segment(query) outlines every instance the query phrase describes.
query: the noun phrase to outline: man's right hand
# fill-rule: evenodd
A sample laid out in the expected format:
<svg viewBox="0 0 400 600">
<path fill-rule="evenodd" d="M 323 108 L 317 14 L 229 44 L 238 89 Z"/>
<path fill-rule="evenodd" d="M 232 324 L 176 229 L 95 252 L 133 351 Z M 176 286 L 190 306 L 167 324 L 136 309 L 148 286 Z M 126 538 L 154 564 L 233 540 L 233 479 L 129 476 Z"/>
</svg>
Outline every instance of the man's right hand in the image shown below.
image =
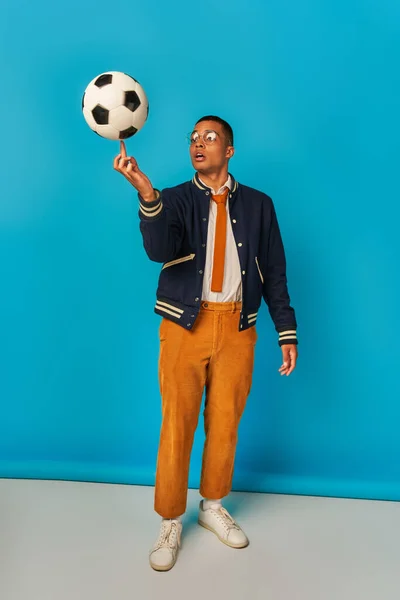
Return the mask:
<svg viewBox="0 0 400 600">
<path fill-rule="evenodd" d="M 117 155 L 114 160 L 114 169 L 123 175 L 135 188 L 143 199 L 145 202 L 150 202 L 156 199 L 156 193 L 149 179 L 139 168 L 136 160 L 131 156 L 127 156 L 125 144 L 122 140 L 120 143 L 120 154 Z"/>
</svg>

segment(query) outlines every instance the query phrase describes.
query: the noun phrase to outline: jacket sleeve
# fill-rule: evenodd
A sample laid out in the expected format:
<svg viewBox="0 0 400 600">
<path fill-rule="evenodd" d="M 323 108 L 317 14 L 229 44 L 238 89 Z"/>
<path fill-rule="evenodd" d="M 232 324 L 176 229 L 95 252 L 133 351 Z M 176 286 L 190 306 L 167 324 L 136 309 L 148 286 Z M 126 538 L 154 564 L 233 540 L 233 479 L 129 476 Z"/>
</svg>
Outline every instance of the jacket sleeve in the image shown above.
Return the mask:
<svg viewBox="0 0 400 600">
<path fill-rule="evenodd" d="M 139 207 L 140 229 L 143 239 L 144 248 L 150 260 L 162 263 L 174 260 L 180 251 L 184 234 L 184 228 L 183 223 L 179 217 L 178 211 L 176 205 L 170 195 L 167 191 L 160 192 L 156 190 L 157 199 L 151 202 L 145 202 L 139 194 Z"/>
<path fill-rule="evenodd" d="M 274 205 L 269 197 L 269 201 L 268 205 L 264 205 L 264 234 L 266 237 L 266 242 L 264 242 L 265 272 L 263 283 L 263 296 L 268 308 L 276 330 L 279 334 L 279 345 L 290 344 L 297 344 L 297 324 L 294 309 L 291 307 L 287 284 L 286 269 L 286 261 L 284 248 Z"/>
</svg>

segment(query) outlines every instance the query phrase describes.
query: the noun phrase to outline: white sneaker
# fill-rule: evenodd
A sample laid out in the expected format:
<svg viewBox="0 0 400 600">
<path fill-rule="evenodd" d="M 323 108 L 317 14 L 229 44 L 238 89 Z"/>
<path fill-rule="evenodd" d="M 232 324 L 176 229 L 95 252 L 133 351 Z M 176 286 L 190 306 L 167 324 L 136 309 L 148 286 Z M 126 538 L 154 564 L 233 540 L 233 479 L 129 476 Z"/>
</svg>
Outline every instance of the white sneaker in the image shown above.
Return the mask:
<svg viewBox="0 0 400 600">
<path fill-rule="evenodd" d="M 249 545 L 249 540 L 243 531 L 231 516 L 226 509 L 222 507 L 210 508 L 206 510 L 203 510 L 203 501 L 200 502 L 199 516 L 198 521 L 200 525 L 216 534 L 219 539 L 225 544 L 233 548 L 243 548 Z"/>
<path fill-rule="evenodd" d="M 163 520 L 161 526 L 160 534 L 158 539 L 150 554 L 150 564 L 153 569 L 157 571 L 168 571 L 175 565 L 181 543 L 182 525 L 180 521 L 174 520 Z"/>
</svg>

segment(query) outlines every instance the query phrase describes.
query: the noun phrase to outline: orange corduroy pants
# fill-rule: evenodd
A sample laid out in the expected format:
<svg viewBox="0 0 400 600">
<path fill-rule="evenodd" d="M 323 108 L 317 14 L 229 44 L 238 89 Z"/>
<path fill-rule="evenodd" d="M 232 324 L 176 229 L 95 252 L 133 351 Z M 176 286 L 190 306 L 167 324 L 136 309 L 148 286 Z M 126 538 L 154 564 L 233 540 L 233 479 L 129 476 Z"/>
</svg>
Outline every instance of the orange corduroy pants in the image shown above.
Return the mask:
<svg viewBox="0 0 400 600">
<path fill-rule="evenodd" d="M 239 328 L 241 303 L 215 303 L 203 302 L 192 332 L 164 318 L 160 326 L 159 378 L 162 403 L 162 422 L 156 472 L 155 511 L 164 518 L 174 518 L 183 514 L 186 509 L 190 457 L 204 391 L 206 391 L 204 422 L 206 436 L 202 464 L 200 492 L 203 497 L 214 499 L 224 498 L 231 490 L 239 423 L 251 388 L 254 360 L 254 353 L 257 336 L 255 326 L 240 332 Z"/>
</svg>

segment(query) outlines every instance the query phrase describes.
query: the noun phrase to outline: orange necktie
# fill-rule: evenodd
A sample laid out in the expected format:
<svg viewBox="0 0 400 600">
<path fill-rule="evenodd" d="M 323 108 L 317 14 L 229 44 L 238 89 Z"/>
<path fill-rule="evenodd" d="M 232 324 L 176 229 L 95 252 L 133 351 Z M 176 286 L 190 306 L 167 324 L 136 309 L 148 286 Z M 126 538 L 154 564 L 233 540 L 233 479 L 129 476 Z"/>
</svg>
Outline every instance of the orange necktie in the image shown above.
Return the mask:
<svg viewBox="0 0 400 600">
<path fill-rule="evenodd" d="M 227 216 L 226 203 L 229 190 L 227 187 L 221 194 L 212 196 L 213 201 L 217 203 L 217 215 L 215 235 L 214 255 L 213 262 L 213 267 L 211 287 L 211 292 L 222 292 L 224 276 L 225 255 L 226 245 L 227 223 Z"/>
</svg>

